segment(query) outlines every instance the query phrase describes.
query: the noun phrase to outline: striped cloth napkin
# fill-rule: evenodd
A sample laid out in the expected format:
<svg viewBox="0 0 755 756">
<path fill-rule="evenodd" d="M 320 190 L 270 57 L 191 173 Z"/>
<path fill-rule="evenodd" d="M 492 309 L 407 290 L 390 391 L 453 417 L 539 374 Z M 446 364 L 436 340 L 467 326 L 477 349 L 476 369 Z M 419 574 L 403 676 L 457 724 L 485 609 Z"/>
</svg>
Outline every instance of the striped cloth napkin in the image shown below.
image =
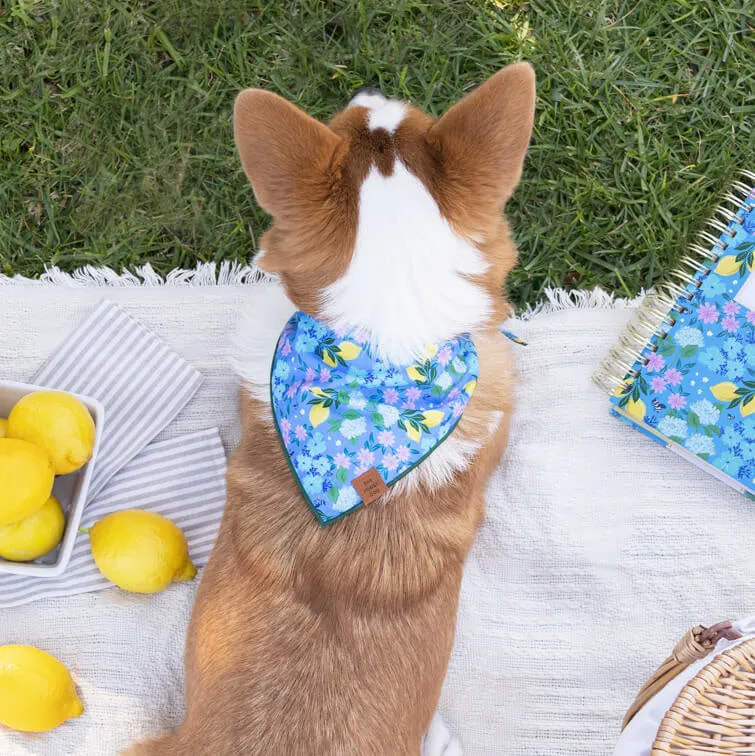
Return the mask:
<svg viewBox="0 0 755 756">
<path fill-rule="evenodd" d="M 202 382 L 202 376 L 159 338 L 112 303 L 103 300 L 31 379 L 34 384 L 95 397 L 105 406 L 105 419 L 101 442 L 82 525 L 89 526 L 108 513 L 128 508 L 143 508 L 170 517 L 186 534 L 192 559 L 199 568 L 206 563 L 215 540 L 225 501 L 225 455 L 218 430 L 213 428 L 150 444 L 192 398 Z M 92 559 L 86 534 L 78 535 L 70 562 L 62 577 L 44 578 L 0 573 L 0 608 L 9 608 L 43 598 L 73 595 L 112 586 L 98 571 Z"/>
</svg>

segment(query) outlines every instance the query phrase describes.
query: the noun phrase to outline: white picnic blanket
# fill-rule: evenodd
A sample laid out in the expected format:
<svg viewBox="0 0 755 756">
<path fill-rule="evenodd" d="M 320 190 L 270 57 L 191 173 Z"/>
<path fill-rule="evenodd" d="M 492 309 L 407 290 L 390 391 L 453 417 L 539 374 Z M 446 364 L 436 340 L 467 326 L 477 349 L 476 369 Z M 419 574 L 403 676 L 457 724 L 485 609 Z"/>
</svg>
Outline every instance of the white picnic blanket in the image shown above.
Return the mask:
<svg viewBox="0 0 755 756">
<path fill-rule="evenodd" d="M 517 348 L 522 385 L 509 451 L 488 487 L 488 515 L 466 569 L 455 648 L 440 707 L 450 727 L 471 756 L 587 756 L 612 752 L 623 713 L 646 678 L 691 625 L 752 614 L 755 555 L 752 546 L 755 504 L 608 415 L 606 398 L 590 383 L 590 375 L 631 312 L 603 295 L 569 299 L 557 292 L 548 306 L 529 321 L 513 323 L 510 328 L 530 343 Z M 127 595 L 115 589 L 71 598 L 48 600 L 0 612 L 0 642 L 34 643 L 56 655 L 73 671 L 86 708 L 85 715 L 46 735 L 24 736 L 0 729 L 0 753 L 4 756 L 111 756 L 136 738 L 177 724 L 182 710 L 182 650 L 194 587 L 177 585 L 154 597 Z M 106 295 L 157 333 L 206 377 L 197 395 L 171 426 L 170 435 L 218 425 L 228 450 L 237 442 L 236 383 L 227 364 L 231 331 L 241 302 L 255 295 L 255 286 L 227 285 L 110 288 Z M 0 276 L 0 374 L 12 378 L 28 375 L 102 295 L 102 289 L 4 285 Z"/>
</svg>

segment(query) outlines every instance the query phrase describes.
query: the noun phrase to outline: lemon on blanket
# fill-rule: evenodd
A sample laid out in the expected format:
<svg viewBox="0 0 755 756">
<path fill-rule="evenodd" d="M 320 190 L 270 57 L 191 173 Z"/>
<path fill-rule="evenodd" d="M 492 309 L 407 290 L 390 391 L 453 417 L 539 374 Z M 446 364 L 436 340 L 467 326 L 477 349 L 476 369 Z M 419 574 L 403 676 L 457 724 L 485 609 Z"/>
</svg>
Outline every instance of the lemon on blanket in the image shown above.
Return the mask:
<svg viewBox="0 0 755 756">
<path fill-rule="evenodd" d="M 21 520 L 37 511 L 47 500 L 51 493 L 54 480 L 54 470 L 48 455 L 40 448 L 26 441 L 9 438 L 0 438 L 0 527 Z"/>
<path fill-rule="evenodd" d="M 11 561 L 22 562 L 31 561 L 47 554 L 59 544 L 65 528 L 65 517 L 60 503 L 54 496 L 50 496 L 43 506 L 35 512 L 22 520 L 0 527 L 0 558 Z"/>
<path fill-rule="evenodd" d="M 0 417 L 0 438 L 5 438 L 7 434 L 7 427 L 8 423 L 7 419 Z"/>
<path fill-rule="evenodd" d="M 37 648 L 21 645 L 0 645 L 0 724 L 23 732 L 43 732 L 53 729 L 68 719 L 80 716 L 83 712 L 83 706 L 76 692 L 75 685 L 66 667 L 55 657 Z"/>
<path fill-rule="evenodd" d="M 164 590 L 173 582 L 194 579 L 197 570 L 189 558 L 187 543 L 184 534 L 172 521 L 156 513 L 140 510 L 124 510 L 108 515 L 94 525 L 89 532 L 92 555 L 97 566 L 106 578 L 125 590 L 140 593 L 154 593 Z"/>
<path fill-rule="evenodd" d="M 19 400 L 10 412 L 7 433 L 8 437 L 26 440 L 45 450 L 52 461 L 56 473 L 61 475 L 77 471 L 91 458 L 95 436 L 95 424 L 86 407 L 75 396 L 59 391 L 37 391 L 26 395 Z"/>
</svg>

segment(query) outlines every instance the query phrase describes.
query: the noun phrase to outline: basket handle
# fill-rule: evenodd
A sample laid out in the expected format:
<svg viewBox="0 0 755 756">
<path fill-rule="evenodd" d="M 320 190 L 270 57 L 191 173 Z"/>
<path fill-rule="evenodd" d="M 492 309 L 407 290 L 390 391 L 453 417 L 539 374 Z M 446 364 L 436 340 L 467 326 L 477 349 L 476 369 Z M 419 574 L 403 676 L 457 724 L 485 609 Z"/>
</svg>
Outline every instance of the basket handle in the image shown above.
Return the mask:
<svg viewBox="0 0 755 756">
<path fill-rule="evenodd" d="M 706 656 L 715 646 L 720 639 L 734 640 L 743 637 L 733 627 L 731 622 L 723 621 L 709 627 L 698 625 L 687 632 L 674 648 L 672 654 L 662 663 L 645 684 L 628 710 L 622 723 L 622 730 L 626 727 L 637 712 L 658 692 L 669 682 L 694 662 Z"/>
</svg>

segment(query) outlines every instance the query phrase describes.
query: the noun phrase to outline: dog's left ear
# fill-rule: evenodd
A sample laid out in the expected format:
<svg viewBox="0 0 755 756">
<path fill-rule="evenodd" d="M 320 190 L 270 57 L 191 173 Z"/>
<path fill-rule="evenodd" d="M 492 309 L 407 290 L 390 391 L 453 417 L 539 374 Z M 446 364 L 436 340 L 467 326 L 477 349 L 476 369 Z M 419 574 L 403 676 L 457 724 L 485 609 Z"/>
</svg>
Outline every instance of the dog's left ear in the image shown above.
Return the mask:
<svg viewBox="0 0 755 756">
<path fill-rule="evenodd" d="M 446 180 L 471 190 L 471 183 L 475 185 L 474 195 L 494 198 L 502 206 L 510 198 L 520 179 L 525 155 L 533 127 L 535 100 L 535 72 L 529 63 L 516 63 L 502 69 L 447 111 L 428 131 L 428 141 L 437 150 Z"/>
</svg>

